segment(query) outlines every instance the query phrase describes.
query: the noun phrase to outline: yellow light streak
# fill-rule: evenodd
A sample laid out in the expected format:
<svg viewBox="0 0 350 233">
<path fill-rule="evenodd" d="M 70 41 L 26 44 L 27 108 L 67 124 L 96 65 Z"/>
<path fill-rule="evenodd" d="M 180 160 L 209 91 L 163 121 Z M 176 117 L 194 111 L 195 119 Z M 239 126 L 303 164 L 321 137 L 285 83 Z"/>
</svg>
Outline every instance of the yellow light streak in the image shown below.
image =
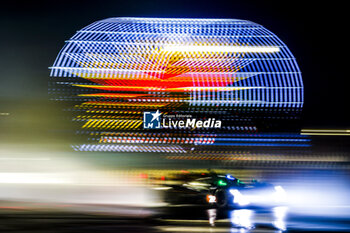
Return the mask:
<svg viewBox="0 0 350 233">
<path fill-rule="evenodd" d="M 301 131 L 301 135 L 310 135 L 327 136 L 350 136 L 350 129 L 302 129 Z"/>
</svg>

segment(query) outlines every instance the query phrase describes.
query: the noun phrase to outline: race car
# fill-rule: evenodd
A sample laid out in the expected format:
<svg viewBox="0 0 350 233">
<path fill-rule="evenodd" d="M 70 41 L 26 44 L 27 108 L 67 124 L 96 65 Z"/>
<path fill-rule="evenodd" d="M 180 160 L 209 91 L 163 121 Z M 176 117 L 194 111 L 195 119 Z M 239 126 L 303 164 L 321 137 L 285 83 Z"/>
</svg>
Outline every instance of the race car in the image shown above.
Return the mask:
<svg viewBox="0 0 350 233">
<path fill-rule="evenodd" d="M 286 191 L 280 186 L 275 186 L 271 184 L 257 181 L 258 180 L 253 180 L 249 183 L 244 183 L 237 178 L 229 174 L 225 175 L 212 174 L 204 177 L 196 178 L 178 185 L 170 185 L 169 184 L 164 196 L 165 202 L 171 205 L 196 204 L 201 205 L 206 205 L 212 207 L 222 208 L 229 207 L 265 206 L 274 206 L 283 204 L 286 200 Z"/>
</svg>

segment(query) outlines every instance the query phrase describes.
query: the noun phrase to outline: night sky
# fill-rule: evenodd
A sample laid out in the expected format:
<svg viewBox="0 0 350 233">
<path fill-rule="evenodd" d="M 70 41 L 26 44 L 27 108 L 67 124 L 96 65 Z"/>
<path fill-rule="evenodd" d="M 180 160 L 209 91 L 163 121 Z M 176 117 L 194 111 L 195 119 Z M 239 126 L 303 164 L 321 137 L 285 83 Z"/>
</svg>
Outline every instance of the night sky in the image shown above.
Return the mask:
<svg viewBox="0 0 350 233">
<path fill-rule="evenodd" d="M 69 39 L 78 30 L 98 20 L 110 17 L 172 17 L 195 18 L 233 18 L 249 20 L 261 24 L 276 34 L 290 49 L 296 58 L 302 71 L 305 88 L 305 104 L 303 122 L 303 126 L 309 128 L 345 128 L 350 126 L 347 110 L 349 106 L 349 95 L 347 65 L 348 58 L 344 55 L 347 44 L 348 18 L 348 7 L 335 1 L 329 1 L 325 4 L 315 0 L 313 4 L 308 1 L 227 1 L 222 0 L 208 1 L 181 0 L 167 1 L 158 0 L 148 1 L 136 1 L 132 0 L 122 1 L 72 1 L 32 1 L 28 2 L 10 1 L 6 3 L 2 2 L 0 9 L 1 34 L 0 41 L 0 112 L 7 112 L 9 103 L 30 102 L 34 109 L 38 109 L 44 100 L 48 99 L 48 91 L 49 72 L 48 67 L 52 65 L 59 51 L 64 45 L 64 41 Z"/>
</svg>

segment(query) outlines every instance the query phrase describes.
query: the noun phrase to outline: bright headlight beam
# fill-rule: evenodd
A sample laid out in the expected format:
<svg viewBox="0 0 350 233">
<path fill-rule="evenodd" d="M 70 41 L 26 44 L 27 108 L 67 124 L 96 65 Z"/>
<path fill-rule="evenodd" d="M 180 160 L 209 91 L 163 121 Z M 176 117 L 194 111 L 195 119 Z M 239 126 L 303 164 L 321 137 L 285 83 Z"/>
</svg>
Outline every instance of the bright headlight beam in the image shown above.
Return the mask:
<svg viewBox="0 0 350 233">
<path fill-rule="evenodd" d="M 239 204 L 237 205 L 244 206 L 250 204 L 250 201 L 240 192 L 236 189 L 230 189 L 229 191 L 234 197 L 233 202 Z"/>
<path fill-rule="evenodd" d="M 287 196 L 286 191 L 281 187 L 283 186 L 276 186 L 274 187 L 275 191 L 275 200 L 278 202 L 285 202 L 287 200 Z"/>
<path fill-rule="evenodd" d="M 280 51 L 280 48 L 275 46 L 203 46 L 183 45 L 173 45 L 169 46 L 165 46 L 162 51 L 173 52 L 212 52 L 243 53 L 275 53 Z"/>
</svg>

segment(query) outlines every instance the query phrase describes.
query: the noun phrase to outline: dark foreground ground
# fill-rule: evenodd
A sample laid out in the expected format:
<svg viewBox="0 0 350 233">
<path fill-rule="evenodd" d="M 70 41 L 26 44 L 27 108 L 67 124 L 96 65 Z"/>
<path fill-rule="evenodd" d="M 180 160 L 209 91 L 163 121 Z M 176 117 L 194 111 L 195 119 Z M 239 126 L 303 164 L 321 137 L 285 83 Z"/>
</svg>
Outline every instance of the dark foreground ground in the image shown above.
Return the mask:
<svg viewBox="0 0 350 233">
<path fill-rule="evenodd" d="M 292 212 L 282 207 L 279 209 L 240 209 L 219 211 L 215 209 L 206 209 L 201 207 L 185 206 L 152 210 L 155 214 L 149 217 L 117 217 L 112 215 L 100 214 L 84 214 L 75 212 L 63 211 L 37 211 L 18 209 L 4 209 L 0 210 L 0 232 L 57 232 L 61 233 L 72 232 L 134 232 L 138 233 L 145 232 L 305 232 L 350 232 L 350 219 L 345 217 L 324 217 L 306 215 L 302 213 Z M 133 210 L 131 211 L 143 211 L 145 210 Z"/>
</svg>

